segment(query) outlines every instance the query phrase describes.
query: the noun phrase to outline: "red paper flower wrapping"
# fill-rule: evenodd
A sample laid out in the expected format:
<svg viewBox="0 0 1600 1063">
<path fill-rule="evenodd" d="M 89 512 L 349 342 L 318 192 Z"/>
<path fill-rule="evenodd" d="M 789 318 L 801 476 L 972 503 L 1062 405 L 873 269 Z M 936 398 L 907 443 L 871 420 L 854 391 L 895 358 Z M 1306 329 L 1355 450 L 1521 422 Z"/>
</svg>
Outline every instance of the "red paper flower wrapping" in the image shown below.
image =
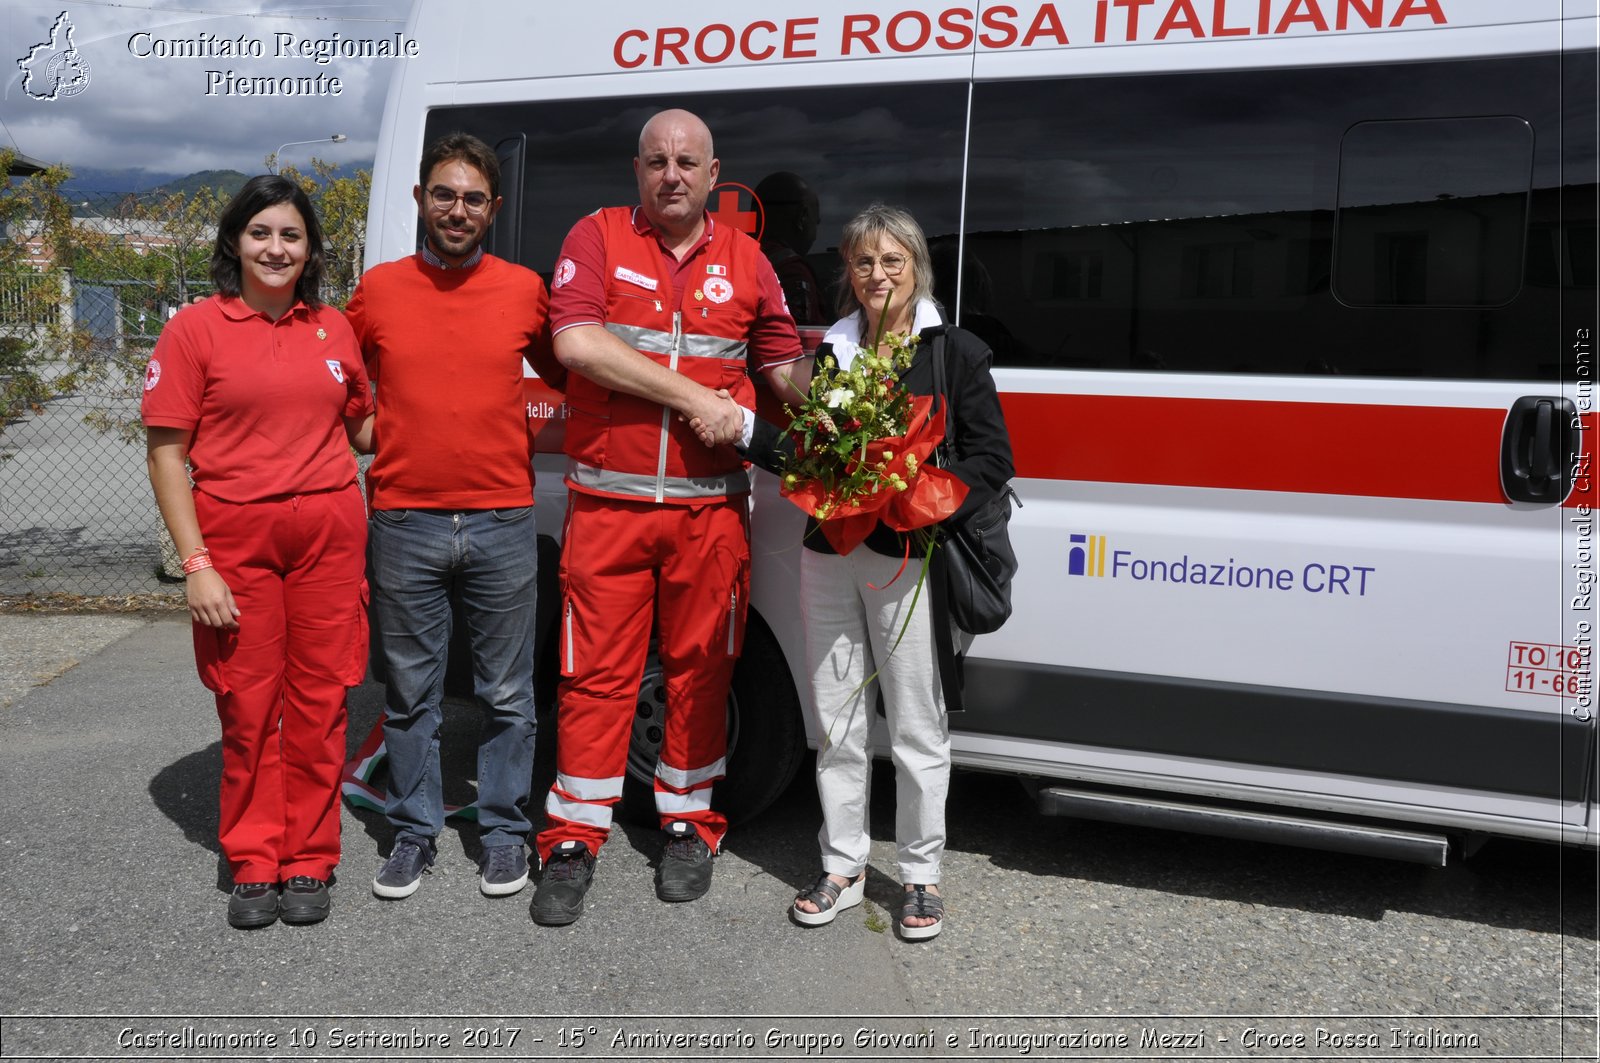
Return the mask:
<svg viewBox="0 0 1600 1063">
<path fill-rule="evenodd" d="M 875 489 L 849 497 L 832 497 L 821 482 L 811 479 L 782 489 L 783 495 L 816 520 L 827 541 L 839 555 L 847 555 L 866 538 L 878 521 L 897 531 L 906 532 L 935 525 L 953 514 L 964 500 L 969 488 L 950 472 L 933 466 L 930 459 L 945 432 L 945 412 L 930 413 L 932 398 L 913 395 L 908 429 L 903 436 L 879 439 L 868 443 L 859 462 L 876 471 Z"/>
</svg>

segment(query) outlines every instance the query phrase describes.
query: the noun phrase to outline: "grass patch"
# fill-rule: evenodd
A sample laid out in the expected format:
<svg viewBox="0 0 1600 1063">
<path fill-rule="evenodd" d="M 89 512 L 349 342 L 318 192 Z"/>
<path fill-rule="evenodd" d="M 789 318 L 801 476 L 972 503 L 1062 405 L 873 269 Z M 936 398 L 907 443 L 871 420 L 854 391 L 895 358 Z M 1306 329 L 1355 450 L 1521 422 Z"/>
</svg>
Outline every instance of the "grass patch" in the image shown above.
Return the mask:
<svg viewBox="0 0 1600 1063">
<path fill-rule="evenodd" d="M 126 614 L 168 616 L 186 612 L 187 604 L 183 589 L 178 587 L 169 591 L 122 595 L 85 595 L 60 592 L 17 595 L 0 595 L 0 613 L 15 614 Z"/>
</svg>

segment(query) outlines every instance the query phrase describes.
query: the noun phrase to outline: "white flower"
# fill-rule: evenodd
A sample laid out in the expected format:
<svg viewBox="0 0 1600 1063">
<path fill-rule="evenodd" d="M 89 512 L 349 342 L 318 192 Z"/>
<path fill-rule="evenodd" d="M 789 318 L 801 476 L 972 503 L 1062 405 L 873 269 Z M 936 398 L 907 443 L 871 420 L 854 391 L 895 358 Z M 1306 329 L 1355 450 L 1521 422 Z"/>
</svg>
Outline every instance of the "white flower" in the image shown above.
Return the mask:
<svg viewBox="0 0 1600 1063">
<path fill-rule="evenodd" d="M 832 409 L 843 409 L 856 398 L 854 391 L 846 388 L 835 388 L 826 395 L 825 404 Z"/>
</svg>

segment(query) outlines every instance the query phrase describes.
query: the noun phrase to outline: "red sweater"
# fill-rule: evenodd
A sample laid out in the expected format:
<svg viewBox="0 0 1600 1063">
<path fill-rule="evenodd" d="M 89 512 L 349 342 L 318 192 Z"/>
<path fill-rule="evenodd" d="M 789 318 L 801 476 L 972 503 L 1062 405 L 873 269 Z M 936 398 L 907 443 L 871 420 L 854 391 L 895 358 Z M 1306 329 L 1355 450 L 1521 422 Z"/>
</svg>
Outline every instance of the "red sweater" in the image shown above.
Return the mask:
<svg viewBox="0 0 1600 1063">
<path fill-rule="evenodd" d="M 440 270 L 415 255 L 374 267 L 364 275 L 345 312 L 359 343 L 376 393 L 375 458 L 366 476 L 373 510 L 414 508 L 474 510 L 531 506 L 533 485 L 523 381 L 524 356 L 541 372 L 555 367 L 548 326 L 548 293 L 537 273 L 486 254 L 476 266 L 461 270 Z"/>
</svg>

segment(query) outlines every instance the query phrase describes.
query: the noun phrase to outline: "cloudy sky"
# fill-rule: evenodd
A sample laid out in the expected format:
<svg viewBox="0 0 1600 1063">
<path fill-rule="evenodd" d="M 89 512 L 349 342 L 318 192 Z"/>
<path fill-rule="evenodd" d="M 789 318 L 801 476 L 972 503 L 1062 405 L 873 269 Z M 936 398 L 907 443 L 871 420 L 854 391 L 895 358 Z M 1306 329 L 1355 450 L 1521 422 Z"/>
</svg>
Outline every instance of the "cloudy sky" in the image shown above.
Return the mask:
<svg viewBox="0 0 1600 1063">
<path fill-rule="evenodd" d="M 134 168 L 180 174 L 211 168 L 263 172 L 265 156 L 286 142 L 347 135 L 345 143 L 306 144 L 285 149 L 282 161 L 303 166 L 312 153 L 336 165 L 373 158 L 388 81 L 401 60 L 334 57 L 322 64 L 302 54 L 306 40 L 337 47 L 340 41 L 391 42 L 404 28 L 411 0 L 48 0 L 4 0 L 0 12 L 0 144 L 45 162 L 64 162 L 76 168 Z M 323 77 L 320 94 L 295 97 L 241 95 L 238 79 L 313 79 Z M 72 56 L 63 32 L 51 33 L 64 13 L 71 26 Z M 224 54 L 242 44 L 245 51 L 259 51 L 261 56 Z M 339 96 L 329 92 L 334 77 L 343 84 Z M 283 33 L 293 42 L 285 55 Z"/>
</svg>

